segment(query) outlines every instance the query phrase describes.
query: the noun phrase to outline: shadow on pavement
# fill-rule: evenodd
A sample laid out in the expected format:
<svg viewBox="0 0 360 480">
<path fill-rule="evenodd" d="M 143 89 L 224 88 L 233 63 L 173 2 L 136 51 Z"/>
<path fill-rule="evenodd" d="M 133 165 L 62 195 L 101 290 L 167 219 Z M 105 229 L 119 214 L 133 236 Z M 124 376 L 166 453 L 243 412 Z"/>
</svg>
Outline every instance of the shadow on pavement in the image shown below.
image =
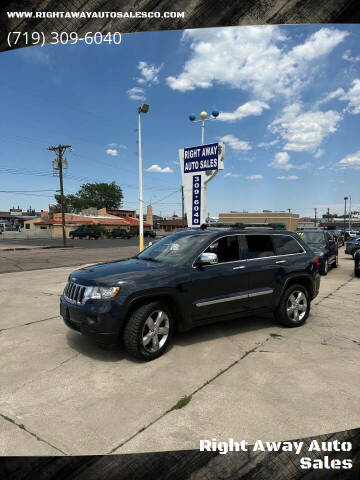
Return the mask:
<svg viewBox="0 0 360 480">
<path fill-rule="evenodd" d="M 180 347 L 192 345 L 196 348 L 196 344 L 211 341 L 223 337 L 231 337 L 257 330 L 266 329 L 270 327 L 279 328 L 279 326 L 276 322 L 271 314 L 264 314 L 260 316 L 246 317 L 238 319 L 215 323 L 198 327 L 186 332 L 176 332 L 168 349 L 169 352 L 175 345 Z M 122 360 L 128 360 L 135 363 L 147 363 L 136 359 L 126 353 L 121 345 L 102 346 L 96 343 L 91 337 L 85 336 L 69 330 L 66 334 L 67 343 L 73 349 L 83 355 L 102 362 L 119 362 Z"/>
</svg>

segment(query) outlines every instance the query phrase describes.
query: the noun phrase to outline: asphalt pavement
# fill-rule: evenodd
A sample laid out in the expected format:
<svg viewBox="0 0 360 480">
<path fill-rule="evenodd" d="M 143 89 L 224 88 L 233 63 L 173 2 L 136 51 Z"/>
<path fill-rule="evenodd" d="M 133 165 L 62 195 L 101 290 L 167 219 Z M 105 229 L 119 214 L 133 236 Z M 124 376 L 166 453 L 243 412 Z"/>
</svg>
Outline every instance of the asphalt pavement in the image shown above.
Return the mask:
<svg viewBox="0 0 360 480">
<path fill-rule="evenodd" d="M 106 262 L 131 257 L 135 255 L 139 252 L 138 243 L 138 239 L 131 239 L 68 240 L 69 248 L 62 248 L 57 240 L 52 241 L 46 240 L 41 243 L 29 240 L 20 242 L 15 240 L 11 244 L 7 239 L 5 248 L 5 243 L 0 243 L 0 273 L 46 269 L 53 268 Z M 149 242 L 146 240 L 145 245 Z"/>
<path fill-rule="evenodd" d="M 87 338 L 65 327 L 59 313 L 59 298 L 72 267 L 62 267 L 0 274 L 0 455 L 62 455 L 120 453 L 198 448 L 200 439 L 244 439 L 251 443 L 257 440 L 286 440 L 357 428 L 360 420 L 360 385 L 358 381 L 360 360 L 359 311 L 360 279 L 353 277 L 353 261 L 340 250 L 340 268 L 330 270 L 326 277 L 322 277 L 319 296 L 314 300 L 308 321 L 301 328 L 289 329 L 278 326 L 271 315 L 245 318 L 212 325 L 176 335 L 172 346 L 165 355 L 149 363 L 134 360 L 117 347 L 104 350 Z M 83 249 L 88 255 L 86 264 L 96 251 L 112 251 L 105 249 Z M 186 396 L 183 408 L 174 408 Z"/>
</svg>

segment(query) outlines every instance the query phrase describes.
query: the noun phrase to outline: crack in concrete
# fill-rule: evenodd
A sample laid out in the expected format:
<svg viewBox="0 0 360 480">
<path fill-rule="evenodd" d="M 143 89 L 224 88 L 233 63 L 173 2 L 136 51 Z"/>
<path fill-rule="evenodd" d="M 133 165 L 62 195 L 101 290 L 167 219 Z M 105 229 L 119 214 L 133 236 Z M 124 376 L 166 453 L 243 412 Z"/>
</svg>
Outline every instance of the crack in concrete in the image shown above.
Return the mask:
<svg viewBox="0 0 360 480">
<path fill-rule="evenodd" d="M 26 432 L 32 436 L 37 440 L 42 442 L 64 455 L 68 455 L 60 449 L 53 445 L 49 442 L 43 439 L 33 432 L 29 430 L 22 424 L 17 423 L 15 420 L 1 413 L 0 412 L 0 417 L 18 427 Z"/>
<path fill-rule="evenodd" d="M 58 315 L 44 319 L 36 320 L 23 324 L 12 327 L 11 327 L 0 329 L 0 332 L 6 331 L 22 327 L 30 325 L 37 323 L 39 323 L 60 317 L 60 315 Z"/>
<path fill-rule="evenodd" d="M 18 391 L 31 384 L 37 381 L 39 376 L 42 375 L 46 374 L 55 370 L 73 359 L 81 355 L 79 354 L 81 353 L 77 353 L 64 360 L 54 367 L 51 368 L 40 372 L 36 378 L 29 379 L 28 381 L 15 388 L 15 390 L 11 391 L 10 394 L 13 395 Z"/>
<path fill-rule="evenodd" d="M 329 298 L 337 292 L 346 285 L 351 282 L 354 278 L 352 275 L 351 277 L 342 284 L 340 285 L 334 290 L 328 294 L 320 300 L 319 301 L 319 302 L 315 304 L 318 305 L 324 301 L 325 300 Z"/>
<path fill-rule="evenodd" d="M 53 368 L 49 370 L 46 370 L 45 373 L 47 373 L 53 371 L 57 369 L 63 365 L 74 359 L 79 356 L 80 356 L 80 353 L 77 353 L 67 359 L 61 362 L 60 364 Z"/>
<path fill-rule="evenodd" d="M 245 358 L 252 353 L 256 352 L 258 348 L 262 347 L 267 342 L 272 338 L 268 337 L 262 342 L 259 342 L 255 347 L 250 350 L 246 352 L 239 358 L 220 371 L 215 375 L 201 385 L 191 393 L 185 396 L 193 398 L 193 396 L 226 372 L 236 365 Z M 172 407 L 166 411 L 159 416 L 154 420 L 145 426 L 141 428 L 127 439 L 122 442 L 107 453 L 108 454 L 113 454 L 117 450 L 123 446 L 134 438 L 139 434 L 145 431 L 172 411 L 174 411 Z"/>
</svg>

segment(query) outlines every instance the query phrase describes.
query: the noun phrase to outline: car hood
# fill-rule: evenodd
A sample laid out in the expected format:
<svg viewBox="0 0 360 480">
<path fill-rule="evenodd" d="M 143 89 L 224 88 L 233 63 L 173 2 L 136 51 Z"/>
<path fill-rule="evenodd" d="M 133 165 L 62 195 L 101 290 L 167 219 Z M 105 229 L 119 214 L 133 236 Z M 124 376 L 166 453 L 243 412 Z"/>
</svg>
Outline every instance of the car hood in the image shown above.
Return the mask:
<svg viewBox="0 0 360 480">
<path fill-rule="evenodd" d="M 143 260 L 135 258 L 128 259 L 98 264 L 82 268 L 71 273 L 69 279 L 74 282 L 83 285 L 96 285 L 115 286 L 124 282 L 136 282 L 137 279 L 146 280 L 147 275 L 150 281 L 153 277 L 155 270 L 158 278 L 161 275 L 167 276 L 173 274 L 173 265 Z"/>
</svg>

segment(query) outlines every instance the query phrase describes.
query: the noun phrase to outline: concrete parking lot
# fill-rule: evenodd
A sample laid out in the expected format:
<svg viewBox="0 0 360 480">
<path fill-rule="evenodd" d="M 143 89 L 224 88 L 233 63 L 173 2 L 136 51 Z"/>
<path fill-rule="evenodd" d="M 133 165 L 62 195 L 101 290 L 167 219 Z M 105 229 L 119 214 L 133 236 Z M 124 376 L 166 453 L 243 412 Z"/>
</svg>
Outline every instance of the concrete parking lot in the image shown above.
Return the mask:
<svg viewBox="0 0 360 480">
<path fill-rule="evenodd" d="M 73 267 L 62 267 L 2 273 L 0 280 L 0 455 L 45 455 L 121 453 L 198 448 L 199 439 L 244 439 L 251 443 L 257 439 L 270 440 L 284 440 L 338 431 L 358 427 L 360 418 L 360 386 L 359 382 L 360 348 L 359 319 L 360 280 L 353 277 L 353 261 L 340 250 L 340 268 L 331 270 L 327 277 L 322 277 L 319 296 L 313 301 L 311 314 L 306 324 L 299 329 L 280 328 L 270 315 L 241 319 L 200 328 L 176 336 L 173 345 L 165 355 L 150 363 L 136 361 L 117 348 L 104 350 L 88 339 L 66 328 L 59 316 L 59 296 Z M 78 263 L 92 263 L 94 248 L 75 251 Z M 186 395 L 190 401 L 181 409 L 172 409 Z"/>
</svg>

